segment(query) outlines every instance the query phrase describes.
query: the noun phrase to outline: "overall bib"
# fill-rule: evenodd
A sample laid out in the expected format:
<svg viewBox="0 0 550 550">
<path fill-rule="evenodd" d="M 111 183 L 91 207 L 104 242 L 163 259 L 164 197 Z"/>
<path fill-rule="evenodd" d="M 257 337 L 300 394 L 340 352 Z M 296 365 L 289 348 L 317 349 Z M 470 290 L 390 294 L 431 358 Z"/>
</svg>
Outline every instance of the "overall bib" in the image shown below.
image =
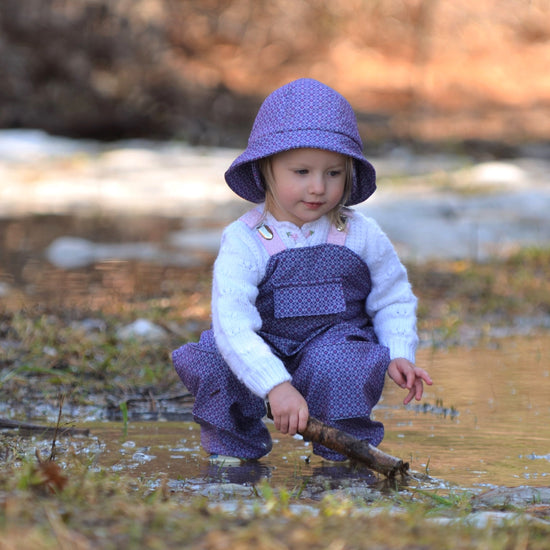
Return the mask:
<svg viewBox="0 0 550 550">
<path fill-rule="evenodd" d="M 333 227 L 326 244 L 302 248 L 287 249 L 278 235 L 262 224 L 256 232 L 270 255 L 264 278 L 260 284 L 256 305 L 263 322 L 259 335 L 269 344 L 274 354 L 282 360 L 292 377 L 292 383 L 305 399 L 311 415 L 328 424 L 375 445 L 379 444 L 384 434 L 383 424 L 370 420 L 371 411 L 380 398 L 389 361 L 389 349 L 378 343 L 371 321 L 365 310 L 366 299 L 371 289 L 370 271 L 364 261 L 344 245 L 346 234 Z M 272 449 L 271 437 L 262 420 L 266 413 L 265 400 L 253 394 L 235 376 L 217 350 L 212 330 L 203 332 L 199 342 L 186 344 L 173 352 L 173 363 L 178 374 L 195 399 L 194 418 L 201 426 L 201 443 L 207 452 L 252 459 L 262 457 Z M 344 460 L 344 456 L 315 443 L 313 452 L 329 460 Z M 261 214 L 253 209 L 240 219 L 252 228 L 257 227 Z"/>
</svg>

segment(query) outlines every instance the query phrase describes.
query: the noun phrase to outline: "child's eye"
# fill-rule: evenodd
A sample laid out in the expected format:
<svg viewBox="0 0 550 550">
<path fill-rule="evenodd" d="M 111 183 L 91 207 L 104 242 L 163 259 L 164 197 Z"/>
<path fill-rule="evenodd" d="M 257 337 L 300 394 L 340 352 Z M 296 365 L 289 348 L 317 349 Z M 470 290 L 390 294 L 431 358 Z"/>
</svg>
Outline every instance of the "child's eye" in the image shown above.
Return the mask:
<svg viewBox="0 0 550 550">
<path fill-rule="evenodd" d="M 330 171 L 329 172 L 329 176 L 333 177 L 337 177 L 341 175 L 342 173 L 342 171 L 340 170 L 332 170 Z"/>
<path fill-rule="evenodd" d="M 308 174 L 308 170 L 306 169 L 296 169 L 295 172 L 296 174 L 301 175 L 306 175 Z"/>
</svg>

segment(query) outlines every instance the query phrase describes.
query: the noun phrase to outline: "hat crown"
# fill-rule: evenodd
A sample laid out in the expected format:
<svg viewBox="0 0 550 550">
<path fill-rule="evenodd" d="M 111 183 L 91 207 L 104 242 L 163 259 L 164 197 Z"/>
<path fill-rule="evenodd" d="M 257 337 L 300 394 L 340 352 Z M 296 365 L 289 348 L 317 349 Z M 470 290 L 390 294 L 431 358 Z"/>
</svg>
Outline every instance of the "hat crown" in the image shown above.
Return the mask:
<svg viewBox="0 0 550 550">
<path fill-rule="evenodd" d="M 294 132 L 312 130 L 338 134 L 346 136 L 354 142 L 359 152 L 362 151 L 362 143 L 358 130 L 355 115 L 349 102 L 340 94 L 331 88 L 320 82 L 312 79 L 304 78 L 294 81 L 276 90 L 266 98 L 257 115 L 248 142 L 250 144 L 256 143 L 276 134 L 287 134 Z M 287 135 L 285 141 L 292 145 L 291 136 Z M 297 141 L 295 146 L 300 147 L 301 143 Z"/>
</svg>

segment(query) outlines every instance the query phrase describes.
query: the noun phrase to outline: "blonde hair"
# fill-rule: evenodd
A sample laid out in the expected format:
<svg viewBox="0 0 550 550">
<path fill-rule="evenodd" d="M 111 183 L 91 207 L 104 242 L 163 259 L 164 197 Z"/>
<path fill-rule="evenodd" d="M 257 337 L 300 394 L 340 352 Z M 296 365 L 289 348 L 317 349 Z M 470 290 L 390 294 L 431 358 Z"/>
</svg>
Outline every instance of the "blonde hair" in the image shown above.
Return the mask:
<svg viewBox="0 0 550 550">
<path fill-rule="evenodd" d="M 347 217 L 345 212 L 346 208 L 346 204 L 351 194 L 353 185 L 354 165 L 352 157 L 346 156 L 345 165 L 345 179 L 344 190 L 339 204 L 331 210 L 328 214 L 331 223 L 339 229 L 343 229 L 346 223 Z M 265 200 L 264 213 L 272 211 L 275 205 L 275 200 L 272 190 L 274 180 L 271 161 L 273 156 L 260 158 L 257 162 L 265 192 Z"/>
</svg>

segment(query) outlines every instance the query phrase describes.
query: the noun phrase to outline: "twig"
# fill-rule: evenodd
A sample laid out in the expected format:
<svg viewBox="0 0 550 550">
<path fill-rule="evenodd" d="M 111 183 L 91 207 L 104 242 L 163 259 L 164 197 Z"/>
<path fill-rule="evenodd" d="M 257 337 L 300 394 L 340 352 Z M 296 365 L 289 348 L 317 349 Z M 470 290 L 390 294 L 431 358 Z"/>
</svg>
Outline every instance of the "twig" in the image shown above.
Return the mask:
<svg viewBox="0 0 550 550">
<path fill-rule="evenodd" d="M 48 437 L 53 436 L 75 436 L 73 435 L 89 436 L 90 431 L 89 429 L 67 428 L 63 428 L 39 425 L 2 418 L 0 418 L 0 429 L 17 429 L 24 434 L 36 434 L 38 433 Z"/>
<path fill-rule="evenodd" d="M 301 434 L 305 439 L 325 446 L 350 458 L 365 465 L 371 469 L 376 471 L 390 478 L 396 477 L 396 474 L 406 475 L 409 468 L 409 464 L 404 462 L 400 459 L 385 453 L 364 440 L 360 440 L 336 428 L 329 426 L 310 416 L 306 428 Z"/>
<path fill-rule="evenodd" d="M 65 397 L 63 393 L 59 398 L 59 407 L 57 420 L 55 428 L 52 439 L 52 443 L 49 460 L 52 461 L 55 457 L 56 443 L 60 425 L 62 413 L 63 404 Z"/>
</svg>

